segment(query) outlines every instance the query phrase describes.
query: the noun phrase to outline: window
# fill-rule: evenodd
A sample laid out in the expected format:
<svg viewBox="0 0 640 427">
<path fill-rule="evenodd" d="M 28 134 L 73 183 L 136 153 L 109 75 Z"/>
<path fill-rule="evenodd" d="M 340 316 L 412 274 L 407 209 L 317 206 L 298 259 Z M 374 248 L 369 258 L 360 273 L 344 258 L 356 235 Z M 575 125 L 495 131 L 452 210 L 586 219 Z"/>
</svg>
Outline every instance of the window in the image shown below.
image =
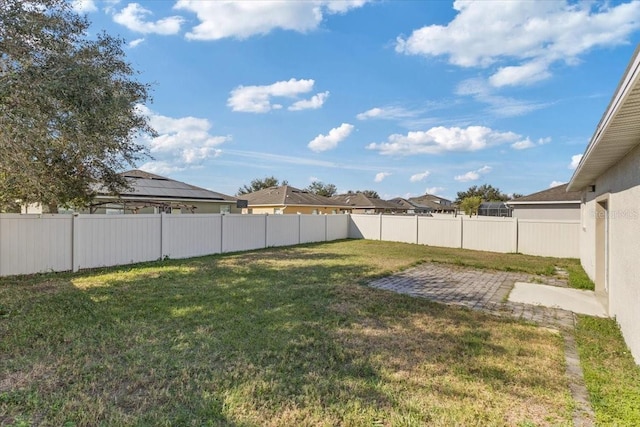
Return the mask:
<svg viewBox="0 0 640 427">
<path fill-rule="evenodd" d="M 230 212 L 230 205 L 220 205 L 220 213 L 223 214 L 229 214 Z"/>
</svg>

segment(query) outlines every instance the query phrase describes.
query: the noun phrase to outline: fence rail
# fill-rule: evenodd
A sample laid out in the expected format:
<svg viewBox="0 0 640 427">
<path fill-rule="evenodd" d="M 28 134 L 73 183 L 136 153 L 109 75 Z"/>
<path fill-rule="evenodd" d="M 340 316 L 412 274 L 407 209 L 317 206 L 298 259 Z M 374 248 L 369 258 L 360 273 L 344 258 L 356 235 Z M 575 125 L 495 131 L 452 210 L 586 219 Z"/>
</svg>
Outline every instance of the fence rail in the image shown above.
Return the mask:
<svg viewBox="0 0 640 427">
<path fill-rule="evenodd" d="M 514 252 L 533 255 L 566 258 L 579 258 L 579 235 L 580 221 L 526 220 L 515 218 L 491 217 L 475 217 L 471 218 L 460 216 L 409 217 L 405 216 L 350 214 L 349 237 L 422 244 L 426 245 L 507 253 Z"/>
<path fill-rule="evenodd" d="M 126 264 L 169 258 L 185 258 L 214 254 L 351 238 L 359 238 L 498 252 L 518 252 L 527 254 L 556 257 L 579 258 L 579 221 L 519 220 L 515 218 L 472 218 L 445 216 L 423 217 L 417 216 L 369 215 L 269 215 L 209 214 L 180 215 L 24 215 L 2 214 L 0 218 L 0 276 L 56 271 L 65 271 Z"/>
<path fill-rule="evenodd" d="M 349 215 L 263 215 L 205 214 L 183 215 L 24 215 L 1 214 L 0 219 L 0 276 L 71 270 L 119 265 L 156 260 L 164 258 L 183 258 L 313 242 L 343 239 L 348 237 Z"/>
</svg>

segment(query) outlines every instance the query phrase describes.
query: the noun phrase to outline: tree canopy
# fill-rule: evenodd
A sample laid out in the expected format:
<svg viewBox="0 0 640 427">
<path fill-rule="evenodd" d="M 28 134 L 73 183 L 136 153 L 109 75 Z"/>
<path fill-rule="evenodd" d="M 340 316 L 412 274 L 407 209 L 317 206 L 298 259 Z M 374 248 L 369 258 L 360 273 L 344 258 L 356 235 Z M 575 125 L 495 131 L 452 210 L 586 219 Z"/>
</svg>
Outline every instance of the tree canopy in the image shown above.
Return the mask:
<svg viewBox="0 0 640 427">
<path fill-rule="evenodd" d="M 88 21 L 72 11 L 70 3 L 64 0 L 3 0 L 0 4 L 0 118 L 0 209 L 19 203 L 39 202 L 56 212 L 58 205 L 85 205 L 89 203 L 98 184 L 114 193 L 127 187 L 127 182 L 119 173 L 146 155 L 144 147 L 135 141 L 142 134 L 155 135 L 147 120 L 136 107 L 149 101 L 149 86 L 136 81 L 133 77 L 136 73 L 125 59 L 122 40 L 101 33 L 93 40 L 87 39 Z"/>
<path fill-rule="evenodd" d="M 237 194 L 240 195 L 252 193 L 260 190 L 265 188 L 281 186 L 282 185 L 288 185 L 288 181 L 284 180 L 280 182 L 275 176 L 270 176 L 262 179 L 257 178 L 252 180 L 250 184 L 239 188 Z"/>
<path fill-rule="evenodd" d="M 337 193 L 337 187 L 333 184 L 325 184 L 320 181 L 314 181 L 305 189 L 308 191 L 317 195 L 327 197 L 331 197 Z"/>
<path fill-rule="evenodd" d="M 349 194 L 356 194 L 361 193 L 370 198 L 375 199 L 380 199 L 379 195 L 376 191 L 372 190 L 360 190 L 352 191 L 354 190 L 350 190 L 346 193 Z"/>
<path fill-rule="evenodd" d="M 482 184 L 484 185 L 478 186 L 474 185 L 465 191 L 457 192 L 457 197 L 455 202 L 459 204 L 465 199 L 469 197 L 480 197 L 481 201 L 505 201 L 510 199 L 510 197 L 499 190 L 499 189 L 487 184 Z"/>
<path fill-rule="evenodd" d="M 466 215 L 472 216 L 473 214 L 477 215 L 480 206 L 482 202 L 482 198 L 479 196 L 470 196 L 463 199 L 460 203 L 460 208 L 464 211 Z"/>
</svg>

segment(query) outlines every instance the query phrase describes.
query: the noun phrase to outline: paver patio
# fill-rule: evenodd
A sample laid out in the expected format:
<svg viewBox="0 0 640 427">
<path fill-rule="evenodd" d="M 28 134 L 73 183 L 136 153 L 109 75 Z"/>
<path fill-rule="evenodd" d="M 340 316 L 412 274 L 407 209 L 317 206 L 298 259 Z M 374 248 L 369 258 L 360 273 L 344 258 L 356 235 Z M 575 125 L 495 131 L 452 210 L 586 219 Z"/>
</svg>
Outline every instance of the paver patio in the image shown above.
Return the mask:
<svg viewBox="0 0 640 427">
<path fill-rule="evenodd" d="M 444 304 L 463 306 L 475 310 L 487 312 L 493 315 L 511 317 L 536 323 L 542 326 L 559 330 L 564 337 L 565 345 L 566 374 L 569 380 L 569 386 L 576 405 L 573 418 L 574 426 L 594 426 L 594 414 L 588 399 L 573 333 L 575 324 L 573 312 L 536 305 L 511 302 L 506 299 L 516 282 L 531 282 L 563 287 L 567 287 L 566 279 L 559 277 L 536 276 L 532 274 L 482 270 L 432 263 L 425 263 L 396 274 L 371 281 L 368 286 L 427 299 Z"/>
</svg>

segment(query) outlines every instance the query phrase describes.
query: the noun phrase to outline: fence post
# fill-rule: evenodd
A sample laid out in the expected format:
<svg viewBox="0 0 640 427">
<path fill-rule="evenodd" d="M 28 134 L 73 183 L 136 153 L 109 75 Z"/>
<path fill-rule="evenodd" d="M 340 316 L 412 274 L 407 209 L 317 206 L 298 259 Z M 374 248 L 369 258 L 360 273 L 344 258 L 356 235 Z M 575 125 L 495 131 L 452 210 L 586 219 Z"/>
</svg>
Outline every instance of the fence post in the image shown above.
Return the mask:
<svg viewBox="0 0 640 427">
<path fill-rule="evenodd" d="M 416 238 L 415 244 L 419 244 L 419 217 L 416 213 L 415 218 Z"/>
<path fill-rule="evenodd" d="M 220 253 L 224 253 L 224 220 L 225 214 L 221 212 L 220 217 L 221 221 L 220 222 L 221 226 L 220 227 Z"/>
<path fill-rule="evenodd" d="M 464 221 L 463 216 L 460 216 L 460 248 L 463 249 L 464 247 L 464 224 L 463 226 Z"/>
<path fill-rule="evenodd" d="M 329 215 L 325 214 L 325 229 L 325 233 L 324 240 L 325 242 L 328 241 L 328 216 Z"/>
<path fill-rule="evenodd" d="M 72 257 L 71 255 L 72 261 L 72 271 L 75 272 L 79 271 L 79 256 L 78 258 L 79 250 L 78 220 L 79 216 L 77 213 L 74 213 L 72 217 L 72 225 L 71 229 L 72 237 Z"/>
<path fill-rule="evenodd" d="M 264 242 L 264 248 L 267 248 L 268 242 L 268 213 L 265 213 L 264 215 L 265 221 L 265 225 Z"/>
<path fill-rule="evenodd" d="M 382 213 L 380 213 L 379 216 L 379 240 L 382 241 L 382 230 L 383 224 L 382 217 Z"/>
<path fill-rule="evenodd" d="M 165 226 L 164 221 L 165 213 L 161 211 L 160 216 L 160 260 L 163 260 L 165 256 L 164 250 L 165 246 L 164 244 L 165 236 Z"/>
<path fill-rule="evenodd" d="M 515 222 L 515 253 L 519 253 L 519 222 L 517 217 L 514 218 Z"/>
<path fill-rule="evenodd" d="M 300 214 L 298 214 L 298 244 L 302 243 L 301 242 L 301 227 L 302 227 L 301 223 L 301 219 L 302 215 Z"/>
</svg>

